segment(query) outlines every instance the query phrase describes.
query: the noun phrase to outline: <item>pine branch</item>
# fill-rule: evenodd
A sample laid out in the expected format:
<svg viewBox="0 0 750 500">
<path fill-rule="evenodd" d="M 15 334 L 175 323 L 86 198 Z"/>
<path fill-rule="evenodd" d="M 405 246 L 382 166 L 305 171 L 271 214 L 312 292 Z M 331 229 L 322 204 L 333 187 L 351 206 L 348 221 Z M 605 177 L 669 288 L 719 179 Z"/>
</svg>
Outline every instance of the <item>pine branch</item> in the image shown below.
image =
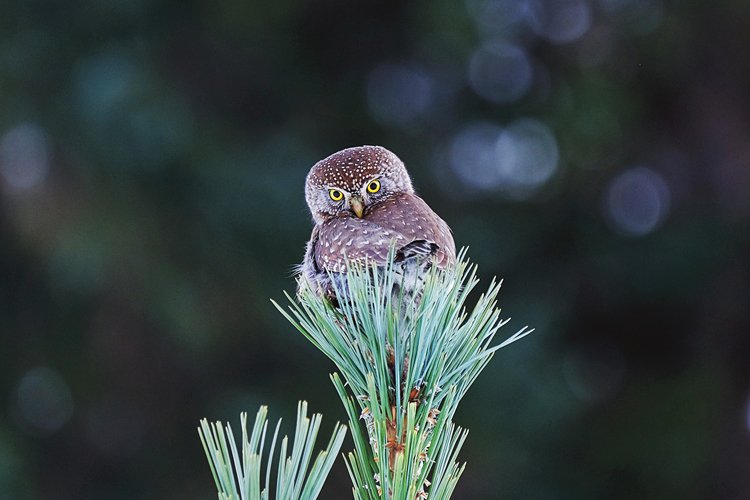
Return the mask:
<svg viewBox="0 0 750 500">
<path fill-rule="evenodd" d="M 493 280 L 469 312 L 466 306 L 467 297 L 477 284 L 476 266 L 470 265 L 462 251 L 456 266 L 446 269 L 431 268 L 417 297 L 400 294 L 406 273 L 400 272 L 392 258 L 384 268 L 354 263 L 348 269 L 345 289 L 336 290 L 337 306 L 317 295 L 312 286 L 302 286 L 296 300 L 287 294 L 288 310 L 274 303 L 281 313 L 307 338 L 336 364 L 342 375 L 332 374 L 332 380 L 347 411 L 355 447 L 347 456 L 347 467 L 354 486 L 354 496 L 358 499 L 384 498 L 410 500 L 422 498 L 449 499 L 463 470 L 455 460 L 467 432 L 455 427 L 452 420 L 458 404 L 497 350 L 532 332 L 525 327 L 498 345 L 491 345 L 495 335 L 508 320 L 501 320 L 496 300 L 502 283 Z"/>
<path fill-rule="evenodd" d="M 219 500 L 268 500 L 270 496 L 272 462 L 281 420 L 277 423 L 264 465 L 263 458 L 267 426 L 267 406 L 260 406 L 249 437 L 247 431 L 247 413 L 241 413 L 241 426 L 242 430 L 241 449 L 238 449 L 230 424 L 223 426 L 221 422 L 210 423 L 204 418 L 198 431 L 217 488 Z M 274 499 L 283 500 L 314 499 L 318 497 L 346 434 L 346 427 L 336 424 L 331 438 L 325 449 L 319 453 L 310 467 L 314 447 L 322 416 L 317 414 L 307 418 L 307 403 L 303 401 L 298 404 L 297 418 L 291 454 L 287 453 L 289 441 L 286 435 L 282 440 L 278 460 Z M 266 469 L 264 486 L 261 487 L 261 468 Z"/>
</svg>

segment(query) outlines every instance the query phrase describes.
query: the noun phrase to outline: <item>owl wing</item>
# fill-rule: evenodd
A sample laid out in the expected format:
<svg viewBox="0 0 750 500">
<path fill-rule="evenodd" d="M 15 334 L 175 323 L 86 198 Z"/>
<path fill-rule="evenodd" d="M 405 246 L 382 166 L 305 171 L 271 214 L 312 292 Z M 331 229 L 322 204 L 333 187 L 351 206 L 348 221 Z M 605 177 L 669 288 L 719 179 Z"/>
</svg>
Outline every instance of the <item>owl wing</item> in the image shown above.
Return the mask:
<svg viewBox="0 0 750 500">
<path fill-rule="evenodd" d="M 300 280 L 300 287 L 310 283 L 331 299 L 334 295 L 332 277 L 328 273 L 343 275 L 347 270 L 347 262 L 365 260 L 379 264 L 386 263 L 392 246 L 395 242 L 396 261 L 408 260 L 412 257 L 433 256 L 435 265 L 443 267 L 455 262 L 455 245 L 449 228 L 445 222 L 437 216 L 421 198 L 410 194 L 401 194 L 387 200 L 370 209 L 362 219 L 347 215 L 330 219 L 314 227 L 306 249 L 305 258 L 301 268 L 305 280 Z"/>
<path fill-rule="evenodd" d="M 418 196 L 408 193 L 403 193 L 392 197 L 375 206 L 369 213 L 365 215 L 365 219 L 386 231 L 398 232 L 407 244 L 403 251 L 409 253 L 434 253 L 436 265 L 443 267 L 456 261 L 456 255 L 455 244 L 449 226 Z"/>
<path fill-rule="evenodd" d="M 455 261 L 455 245 L 448 225 L 420 198 L 415 195 L 404 193 L 388 199 L 372 208 L 362 219 L 349 216 L 333 218 L 316 227 L 313 233 L 308 250 L 309 259 L 319 271 L 346 272 L 346 262 L 366 259 L 378 263 L 384 263 L 394 242 L 396 246 L 397 258 L 403 259 L 417 255 L 434 255 L 438 266 L 445 266 Z"/>
<path fill-rule="evenodd" d="M 369 220 L 347 216 L 343 216 L 328 220 L 317 227 L 317 238 L 310 243 L 309 253 L 319 271 L 343 273 L 347 270 L 347 262 L 365 260 L 377 263 L 383 263 L 387 260 L 391 245 L 395 242 L 397 248 L 410 242 L 402 234 L 397 231 L 385 228 Z"/>
</svg>

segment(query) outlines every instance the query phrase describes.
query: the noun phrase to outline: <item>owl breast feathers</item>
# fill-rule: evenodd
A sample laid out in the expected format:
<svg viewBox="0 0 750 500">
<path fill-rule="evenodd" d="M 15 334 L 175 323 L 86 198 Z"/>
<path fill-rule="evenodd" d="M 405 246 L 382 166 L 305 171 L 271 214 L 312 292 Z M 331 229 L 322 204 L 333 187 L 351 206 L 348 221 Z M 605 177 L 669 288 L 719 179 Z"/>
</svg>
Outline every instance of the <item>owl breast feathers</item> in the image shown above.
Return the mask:
<svg viewBox="0 0 750 500">
<path fill-rule="evenodd" d="M 400 269 L 417 284 L 432 264 L 442 268 L 455 262 L 455 245 L 449 227 L 413 190 L 410 178 L 402 161 L 388 150 L 378 146 L 362 146 L 339 151 L 314 165 L 307 177 L 305 193 L 315 223 L 301 268 L 300 287 L 311 286 L 319 293 L 330 298 L 335 297 L 334 288 L 346 281 L 347 262 L 364 261 L 378 265 L 385 264 L 392 247 L 395 247 L 395 260 L 401 263 Z"/>
</svg>

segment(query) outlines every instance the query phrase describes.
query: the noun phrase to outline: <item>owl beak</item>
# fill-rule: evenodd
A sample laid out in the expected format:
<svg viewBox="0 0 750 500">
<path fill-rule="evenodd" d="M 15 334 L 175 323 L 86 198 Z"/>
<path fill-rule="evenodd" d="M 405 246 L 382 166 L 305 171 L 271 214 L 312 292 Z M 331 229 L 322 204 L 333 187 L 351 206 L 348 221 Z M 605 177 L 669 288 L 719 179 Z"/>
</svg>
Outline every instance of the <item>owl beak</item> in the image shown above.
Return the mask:
<svg viewBox="0 0 750 500">
<path fill-rule="evenodd" d="M 362 200 L 358 197 L 352 197 L 350 200 L 350 206 L 355 215 L 359 218 L 363 218 L 364 209 L 364 205 Z"/>
</svg>

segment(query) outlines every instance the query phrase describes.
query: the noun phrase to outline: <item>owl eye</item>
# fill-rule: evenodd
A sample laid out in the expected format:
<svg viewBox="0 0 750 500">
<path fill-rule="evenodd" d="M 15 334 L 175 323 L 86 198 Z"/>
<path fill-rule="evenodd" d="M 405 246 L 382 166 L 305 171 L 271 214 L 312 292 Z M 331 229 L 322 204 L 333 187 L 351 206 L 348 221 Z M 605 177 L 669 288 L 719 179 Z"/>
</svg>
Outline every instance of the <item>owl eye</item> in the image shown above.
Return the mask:
<svg viewBox="0 0 750 500">
<path fill-rule="evenodd" d="M 343 192 L 339 190 L 335 189 L 330 189 L 329 191 L 329 195 L 332 200 L 337 202 L 342 200 L 344 196 Z"/>
<path fill-rule="evenodd" d="M 380 190 L 381 186 L 380 182 L 377 180 L 372 180 L 367 186 L 367 191 L 372 194 L 376 193 Z"/>
</svg>

